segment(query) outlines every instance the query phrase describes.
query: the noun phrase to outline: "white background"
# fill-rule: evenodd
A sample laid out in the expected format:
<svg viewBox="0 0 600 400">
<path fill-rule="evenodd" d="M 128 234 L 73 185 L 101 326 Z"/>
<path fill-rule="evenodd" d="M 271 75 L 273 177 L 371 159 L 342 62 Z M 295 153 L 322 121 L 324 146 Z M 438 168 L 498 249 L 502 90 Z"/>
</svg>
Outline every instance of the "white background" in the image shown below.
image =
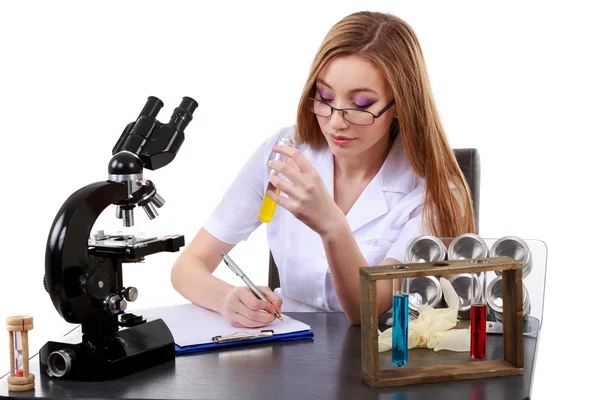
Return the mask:
<svg viewBox="0 0 600 400">
<path fill-rule="evenodd" d="M 69 194 L 87 184 L 107 179 L 106 168 L 114 145 L 126 124 L 135 119 L 150 94 L 166 103 L 158 118 L 165 123 L 184 95 L 195 98 L 200 104 L 186 132 L 186 139 L 175 160 L 165 168 L 144 175 L 155 182 L 166 203 L 157 219 L 150 222 L 141 209 L 136 211 L 136 226 L 126 230 L 184 234 L 189 242 L 217 203 L 241 166 L 257 145 L 281 127 L 294 124 L 297 103 L 313 57 L 329 27 L 347 14 L 363 9 L 391 12 L 406 20 L 416 31 L 424 52 L 434 92 L 451 147 L 477 147 L 482 160 L 480 234 L 485 237 L 516 236 L 545 241 L 549 251 L 543 330 L 539 346 L 533 391 L 534 399 L 589 393 L 594 377 L 589 366 L 597 363 L 596 327 L 597 279 L 583 279 L 597 264 L 598 199 L 594 195 L 598 179 L 598 123 L 600 78 L 598 13 L 588 3 L 504 2 L 493 5 L 477 2 L 371 2 L 221 2 L 214 4 L 169 1 L 159 2 L 17 2 L 0 6 L 0 161 L 2 168 L 0 238 L 0 318 L 16 314 L 33 314 L 36 328 L 31 332 L 31 352 L 72 327 L 58 315 L 42 285 L 46 237 L 55 214 Z M 170 286 L 170 269 L 178 254 L 164 253 L 148 257 L 145 263 L 124 265 L 124 282 L 140 289 L 136 309 L 185 301 Z M 267 284 L 268 252 L 263 227 L 235 249 L 233 254 L 256 284 Z M 125 230 L 110 207 L 94 227 L 108 231 Z M 6 341 L 0 340 L 0 373 L 9 369 Z M 215 274 L 232 283 L 240 283 L 229 270 L 220 265 Z"/>
</svg>

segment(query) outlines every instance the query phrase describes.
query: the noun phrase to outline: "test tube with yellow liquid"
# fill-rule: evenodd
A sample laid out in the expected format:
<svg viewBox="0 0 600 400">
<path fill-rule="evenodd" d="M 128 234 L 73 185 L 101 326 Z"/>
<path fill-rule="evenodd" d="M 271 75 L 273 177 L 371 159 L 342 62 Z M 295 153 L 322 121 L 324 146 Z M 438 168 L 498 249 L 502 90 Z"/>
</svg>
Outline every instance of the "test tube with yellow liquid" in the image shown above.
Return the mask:
<svg viewBox="0 0 600 400">
<path fill-rule="evenodd" d="M 276 208 L 276 203 L 268 196 L 267 191 L 270 190 L 279 195 L 280 190 L 274 187 L 270 180 L 265 191 L 263 201 L 259 213 L 259 220 L 265 223 L 271 222 Z M 295 147 L 295 143 L 293 139 L 289 138 L 280 138 L 278 145 L 284 145 L 292 147 Z M 269 160 L 279 160 L 285 162 L 286 156 L 279 153 L 273 152 L 269 158 Z M 272 168 L 270 171 L 269 176 L 274 173 L 276 173 Z"/>
</svg>

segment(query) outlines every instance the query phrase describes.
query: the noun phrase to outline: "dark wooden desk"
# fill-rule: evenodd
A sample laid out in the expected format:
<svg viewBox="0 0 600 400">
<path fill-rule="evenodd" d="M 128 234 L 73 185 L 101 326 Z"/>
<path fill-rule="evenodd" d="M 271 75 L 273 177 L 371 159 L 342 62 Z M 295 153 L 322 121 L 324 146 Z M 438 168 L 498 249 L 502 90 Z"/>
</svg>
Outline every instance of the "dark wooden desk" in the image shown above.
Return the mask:
<svg viewBox="0 0 600 400">
<path fill-rule="evenodd" d="M 314 339 L 295 342 L 255 344 L 208 352 L 177 356 L 176 360 L 111 382 L 75 382 L 52 379 L 40 375 L 37 354 L 31 361 L 32 373 L 36 374 L 36 389 L 30 392 L 8 392 L 6 375 L 0 381 L 0 397 L 64 399 L 73 398 L 83 399 L 100 398 L 139 399 L 202 399 L 206 398 L 247 399 L 313 399 L 392 399 L 396 400 L 427 399 L 466 399 L 471 400 L 528 399 L 530 395 L 537 344 L 537 337 L 525 337 L 525 371 L 523 376 L 517 376 L 377 389 L 370 388 L 361 378 L 361 328 L 349 325 L 342 313 L 288 313 L 293 317 L 310 325 L 315 335 Z M 414 349 L 409 352 L 409 367 L 413 361 L 424 364 L 465 362 L 470 360 L 469 354 L 443 351 L 437 353 L 427 349 Z M 502 359 L 502 335 L 488 335 L 488 359 Z M 391 367 L 391 351 L 380 354 L 382 366 Z"/>
</svg>

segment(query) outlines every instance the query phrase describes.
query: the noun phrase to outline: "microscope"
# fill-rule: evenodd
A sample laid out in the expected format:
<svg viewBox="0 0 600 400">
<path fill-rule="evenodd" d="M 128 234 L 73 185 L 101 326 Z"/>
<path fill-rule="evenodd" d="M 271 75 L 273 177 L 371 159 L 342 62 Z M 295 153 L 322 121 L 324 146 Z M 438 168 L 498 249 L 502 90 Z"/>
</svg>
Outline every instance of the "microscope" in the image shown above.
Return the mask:
<svg viewBox="0 0 600 400">
<path fill-rule="evenodd" d="M 138 295 L 136 287 L 123 287 L 122 276 L 122 264 L 143 261 L 146 256 L 163 251 L 176 252 L 185 244 L 183 235 L 140 237 L 124 234 L 109 235 L 100 230 L 91 236 L 92 227 L 99 216 L 108 206 L 116 205 L 116 215 L 126 227 L 134 226 L 134 210 L 136 206 L 143 208 L 149 218 L 153 219 L 158 215 L 157 211 L 166 201 L 159 195 L 153 182 L 143 177 L 143 169 L 155 170 L 164 167 L 174 159 L 184 140 L 184 132 L 198 103 L 186 96 L 174 110 L 168 124 L 161 123 L 156 118 L 164 103 L 151 95 L 136 120 L 128 124 L 112 150 L 112 157 L 108 165 L 108 179 L 87 185 L 74 192 L 62 205 L 51 226 L 46 246 L 44 286 L 59 314 L 69 323 L 81 324 L 81 343 L 47 342 L 39 352 L 40 372 L 52 378 L 86 381 L 102 381 L 116 379 L 140 370 L 174 360 L 175 348 L 173 336 L 162 319 L 146 321 L 143 316 L 125 312 L 128 302 L 135 301 Z"/>
</svg>

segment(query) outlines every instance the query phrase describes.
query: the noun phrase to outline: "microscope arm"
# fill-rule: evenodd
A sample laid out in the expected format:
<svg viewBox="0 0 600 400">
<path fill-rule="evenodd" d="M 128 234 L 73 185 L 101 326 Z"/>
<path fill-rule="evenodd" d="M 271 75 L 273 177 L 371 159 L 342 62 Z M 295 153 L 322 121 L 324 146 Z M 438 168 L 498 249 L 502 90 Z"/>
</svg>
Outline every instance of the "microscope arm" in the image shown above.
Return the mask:
<svg viewBox="0 0 600 400">
<path fill-rule="evenodd" d="M 82 277 L 91 272 L 89 268 L 96 263 L 90 263 L 90 256 L 88 250 L 88 238 L 94 224 L 100 214 L 113 203 L 126 200 L 127 196 L 127 190 L 125 184 L 108 181 L 103 181 L 90 184 L 76 191 L 66 200 L 54 219 L 47 243 L 44 282 L 47 290 L 57 310 L 66 321 L 73 323 L 81 323 L 101 319 L 101 309 L 93 306 L 91 302 L 99 300 L 86 294 L 82 282 Z M 116 291 L 116 282 L 111 282 L 111 289 Z"/>
</svg>

